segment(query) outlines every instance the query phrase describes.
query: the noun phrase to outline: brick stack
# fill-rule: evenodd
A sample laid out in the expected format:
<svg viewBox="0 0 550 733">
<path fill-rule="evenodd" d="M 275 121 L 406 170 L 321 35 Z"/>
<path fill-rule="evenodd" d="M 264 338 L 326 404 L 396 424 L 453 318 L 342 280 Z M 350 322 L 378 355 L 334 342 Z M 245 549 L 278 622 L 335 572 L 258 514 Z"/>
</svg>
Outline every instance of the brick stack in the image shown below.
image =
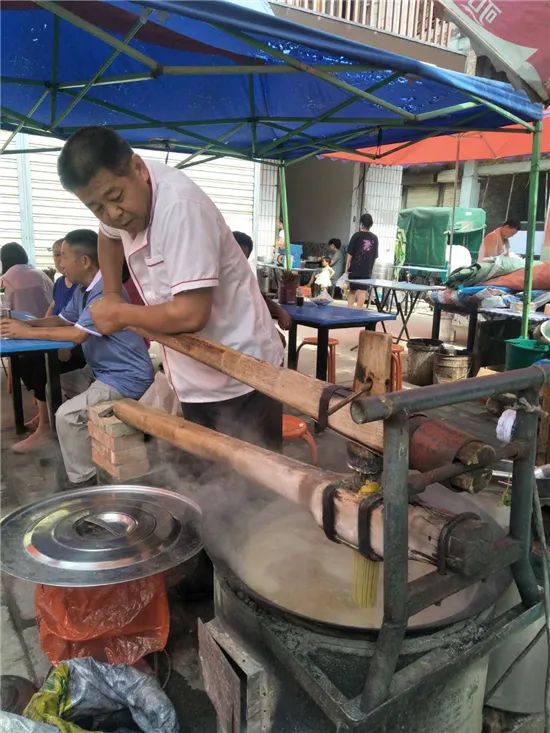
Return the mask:
<svg viewBox="0 0 550 733">
<path fill-rule="evenodd" d="M 105 472 L 115 481 L 125 481 L 139 477 L 149 472 L 150 468 L 147 452 L 142 433 L 126 424 L 112 414 L 112 402 L 103 402 L 88 408 L 88 428 L 91 439 L 92 449 L 92 459 L 98 468 Z"/>
</svg>

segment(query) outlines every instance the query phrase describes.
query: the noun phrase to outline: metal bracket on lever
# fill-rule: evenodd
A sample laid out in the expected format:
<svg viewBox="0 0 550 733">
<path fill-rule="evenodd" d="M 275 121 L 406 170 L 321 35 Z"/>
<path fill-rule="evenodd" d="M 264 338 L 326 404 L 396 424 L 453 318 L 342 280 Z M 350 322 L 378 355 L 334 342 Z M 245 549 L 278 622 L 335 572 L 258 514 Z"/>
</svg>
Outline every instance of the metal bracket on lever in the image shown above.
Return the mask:
<svg viewBox="0 0 550 733">
<path fill-rule="evenodd" d="M 335 413 L 358 397 L 368 392 L 372 389 L 372 379 L 358 391 L 353 391 L 348 388 L 333 384 L 327 385 L 323 390 L 319 402 L 317 425 L 318 431 L 323 431 L 328 426 L 328 418 Z M 330 408 L 330 401 L 336 395 L 344 398 Z"/>
</svg>

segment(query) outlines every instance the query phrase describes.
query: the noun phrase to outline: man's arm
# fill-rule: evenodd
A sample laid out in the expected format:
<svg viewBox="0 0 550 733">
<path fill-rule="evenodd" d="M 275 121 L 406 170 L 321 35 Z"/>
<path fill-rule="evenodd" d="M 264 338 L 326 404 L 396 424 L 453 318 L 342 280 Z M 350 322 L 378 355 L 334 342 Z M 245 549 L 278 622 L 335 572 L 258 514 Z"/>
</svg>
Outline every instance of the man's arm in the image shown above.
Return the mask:
<svg viewBox="0 0 550 733">
<path fill-rule="evenodd" d="M 87 339 L 89 334 L 85 331 L 67 322 L 63 322 L 64 326 L 47 326 L 36 328 L 34 323 L 27 321 L 20 321 L 12 319 L 2 319 L 0 322 L 0 333 L 3 338 L 11 338 L 60 341 L 71 341 L 77 344 L 81 344 Z M 57 320 L 57 316 L 52 319 L 38 319 L 42 321 Z"/>
<path fill-rule="evenodd" d="M 128 327 L 142 328 L 146 330 L 168 334 L 196 332 L 204 328 L 210 317 L 213 297 L 212 288 L 202 288 L 181 292 L 174 296 L 173 300 L 161 304 L 148 306 L 133 305 L 126 303 L 115 303 L 105 299 L 95 301 L 90 307 L 93 320 L 99 332 L 106 335 Z"/>
<path fill-rule="evenodd" d="M 122 269 L 124 258 L 124 251 L 121 239 L 114 239 L 107 236 L 100 228 L 98 234 L 98 249 L 99 267 L 101 271 L 103 282 L 103 293 L 106 298 L 111 299 L 122 300 L 121 292 L 122 286 Z"/>
<path fill-rule="evenodd" d="M 350 267 L 352 259 L 352 255 L 348 254 L 346 258 L 346 262 L 345 271 L 346 273 L 349 272 Z"/>
<path fill-rule="evenodd" d="M 268 308 L 271 317 L 277 320 L 280 327 L 284 330 L 289 330 L 293 320 L 291 318 L 284 308 L 264 294 L 262 294 Z"/>
<path fill-rule="evenodd" d="M 72 325 L 69 322 L 58 316 L 47 316 L 47 317 L 22 321 L 24 323 L 34 328 L 55 327 L 66 327 Z"/>
</svg>

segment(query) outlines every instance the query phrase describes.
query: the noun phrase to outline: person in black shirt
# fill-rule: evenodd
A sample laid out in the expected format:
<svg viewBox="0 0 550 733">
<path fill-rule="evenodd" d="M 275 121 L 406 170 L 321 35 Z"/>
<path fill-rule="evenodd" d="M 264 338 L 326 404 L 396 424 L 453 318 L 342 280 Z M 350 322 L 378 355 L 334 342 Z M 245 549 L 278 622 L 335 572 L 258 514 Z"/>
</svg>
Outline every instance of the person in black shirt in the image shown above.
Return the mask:
<svg viewBox="0 0 550 733">
<path fill-rule="evenodd" d="M 347 250 L 346 269 L 350 280 L 370 278 L 374 263 L 378 256 L 378 237 L 369 231 L 373 225 L 373 218 L 368 212 L 360 216 L 360 230 L 352 236 Z M 366 290 L 354 290 L 350 288 L 348 295 L 348 307 L 356 306 L 361 308 L 365 305 Z"/>
</svg>

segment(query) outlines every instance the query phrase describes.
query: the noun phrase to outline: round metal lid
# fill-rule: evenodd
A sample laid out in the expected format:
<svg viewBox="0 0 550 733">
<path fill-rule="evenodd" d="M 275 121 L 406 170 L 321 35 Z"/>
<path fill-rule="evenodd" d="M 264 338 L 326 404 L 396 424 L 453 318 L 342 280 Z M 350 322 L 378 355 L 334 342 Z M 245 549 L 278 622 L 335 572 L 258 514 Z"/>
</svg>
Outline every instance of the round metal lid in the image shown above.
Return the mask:
<svg viewBox="0 0 550 733">
<path fill-rule="evenodd" d="M 200 532 L 201 513 L 199 507 L 187 498 L 165 489 L 124 485 L 92 488 L 59 494 L 15 510 L 0 522 L 1 570 L 9 574 L 35 583 L 69 587 L 101 586 L 143 578 L 175 567 L 198 553 L 202 547 Z"/>
</svg>

